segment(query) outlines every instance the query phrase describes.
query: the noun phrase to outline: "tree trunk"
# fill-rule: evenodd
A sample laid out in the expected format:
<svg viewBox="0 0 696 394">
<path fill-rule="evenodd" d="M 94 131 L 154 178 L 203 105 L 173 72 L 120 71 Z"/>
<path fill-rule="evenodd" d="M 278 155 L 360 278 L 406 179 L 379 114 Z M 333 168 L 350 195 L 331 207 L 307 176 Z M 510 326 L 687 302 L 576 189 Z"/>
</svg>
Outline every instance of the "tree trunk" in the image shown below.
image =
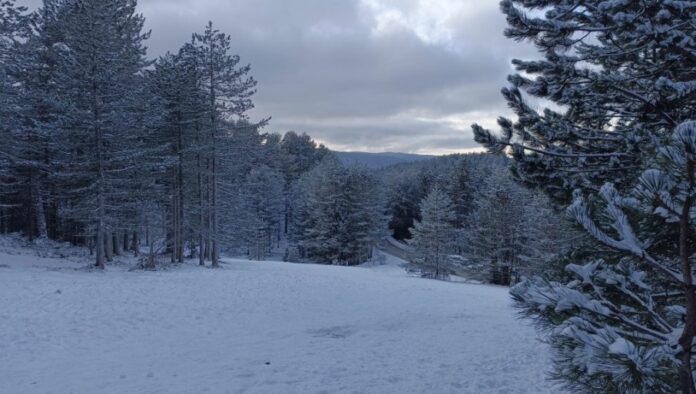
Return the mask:
<svg viewBox="0 0 696 394">
<path fill-rule="evenodd" d="M 212 242 L 210 256 L 213 267 L 218 267 L 218 249 L 217 218 L 216 193 L 217 189 L 216 164 L 216 150 L 217 120 L 217 105 L 215 75 L 214 53 L 216 49 L 213 41 L 210 45 L 209 83 L 210 105 L 209 111 L 211 124 L 211 145 L 212 149 L 211 156 L 211 178 L 210 182 L 212 187 L 210 191 L 211 195 L 211 205 L 209 209 L 209 220 L 210 232 L 209 236 Z"/>
<path fill-rule="evenodd" d="M 217 265 L 215 261 L 213 261 L 212 254 L 212 237 L 214 237 L 213 220 L 213 211 L 214 207 L 212 205 L 212 182 L 211 163 L 211 159 L 207 157 L 206 163 L 207 175 L 206 179 L 207 179 L 206 197 L 207 205 L 207 225 L 206 248 L 206 258 L 211 261 L 213 268 Z"/>
<path fill-rule="evenodd" d="M 213 148 L 212 171 L 213 171 L 212 180 L 212 207 L 211 211 L 212 217 L 212 242 L 211 259 L 213 267 L 218 267 L 219 265 L 218 225 L 217 220 L 217 186 L 216 167 L 215 148 Z"/>
<path fill-rule="evenodd" d="M 91 108 L 93 116 L 93 126 L 95 134 L 95 140 L 97 168 L 97 241 L 96 266 L 103 269 L 105 265 L 105 259 L 111 261 L 110 250 L 112 249 L 107 247 L 105 252 L 105 235 L 106 202 L 105 199 L 105 172 L 103 160 L 103 133 L 100 124 L 100 109 L 98 97 L 98 89 L 95 82 L 92 80 L 91 93 L 92 98 Z M 111 239 L 110 235 L 107 239 Z"/>
<path fill-rule="evenodd" d="M 48 233 L 47 228 L 43 197 L 41 191 L 40 182 L 37 174 L 31 174 L 31 189 L 34 218 L 36 226 L 36 230 L 38 234 L 39 238 L 47 238 Z"/>
<path fill-rule="evenodd" d="M 119 237 L 120 236 L 118 232 L 112 232 L 112 236 L 113 240 L 112 242 L 113 250 L 113 254 L 116 256 L 120 255 L 121 253 L 120 247 L 121 245 Z"/>
<path fill-rule="evenodd" d="M 149 225 L 149 224 L 146 220 L 145 229 L 145 237 L 146 245 L 149 245 L 150 243 Z"/>
<path fill-rule="evenodd" d="M 137 231 L 134 231 L 132 235 L 131 249 L 136 257 L 139 256 L 139 239 Z"/>
<path fill-rule="evenodd" d="M 113 238 L 112 233 L 108 232 L 104 234 L 105 242 L 105 253 L 106 261 L 111 262 L 113 259 Z"/>
<path fill-rule="evenodd" d="M 170 188 L 170 204 L 169 209 L 165 211 L 165 216 L 164 226 L 166 241 L 166 246 L 165 253 L 170 255 L 170 262 L 174 263 L 176 259 L 175 254 L 176 249 L 175 230 L 176 225 L 175 214 L 176 210 L 175 203 L 175 192 Z M 174 186 L 172 184 L 172 189 Z"/>
<path fill-rule="evenodd" d="M 178 262 L 183 263 L 184 259 L 184 225 L 183 227 L 184 219 L 184 209 L 183 164 L 184 159 L 183 152 L 183 132 L 180 126 L 179 128 L 178 139 L 178 157 L 177 182 L 178 194 L 177 217 L 178 231 L 177 236 L 179 241 L 178 256 Z"/>
<path fill-rule="evenodd" d="M 102 229 L 102 224 L 100 220 L 97 227 L 96 242 L 96 266 L 103 269 L 105 265 L 105 253 L 104 244 L 105 242 L 104 237 L 104 233 Z"/>
<path fill-rule="evenodd" d="M 678 341 L 681 347 L 678 357 L 681 361 L 679 376 L 682 393 L 687 394 L 696 394 L 696 387 L 694 384 L 692 365 L 691 361 L 693 342 L 696 335 L 696 294 L 693 282 L 693 275 L 690 263 L 689 239 L 690 217 L 693 201 L 692 197 L 687 197 L 684 204 L 680 217 L 680 228 L 679 251 L 680 256 L 682 273 L 684 281 L 683 285 L 686 302 L 686 308 L 685 327 Z M 688 160 L 686 164 L 689 178 L 689 191 L 694 191 L 694 160 Z"/>
<path fill-rule="evenodd" d="M 206 233 L 206 215 L 207 195 L 204 195 L 204 184 L 206 184 L 207 176 L 204 172 L 203 161 L 204 160 L 203 155 L 202 145 L 205 139 L 199 123 L 197 121 L 196 126 L 196 140 L 198 149 L 197 156 L 197 172 L 198 194 L 198 235 L 199 263 L 200 266 L 205 266 L 206 250 L 205 245 L 207 236 Z"/>
<path fill-rule="evenodd" d="M 199 265 L 203 266 L 205 265 L 204 246 L 204 238 L 203 234 L 204 222 L 203 199 L 203 186 L 201 156 L 200 151 L 197 155 L 197 169 L 198 197 L 198 209 L 199 213 L 198 234 L 199 235 L 198 239 Z M 200 146 L 200 142 L 198 145 Z"/>
</svg>

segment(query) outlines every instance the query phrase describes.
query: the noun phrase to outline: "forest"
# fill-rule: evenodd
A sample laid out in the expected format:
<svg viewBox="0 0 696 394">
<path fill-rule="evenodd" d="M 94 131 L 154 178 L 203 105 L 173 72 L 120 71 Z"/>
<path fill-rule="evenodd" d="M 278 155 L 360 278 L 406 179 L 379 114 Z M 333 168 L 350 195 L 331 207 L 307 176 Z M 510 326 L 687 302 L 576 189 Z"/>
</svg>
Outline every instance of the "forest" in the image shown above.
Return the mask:
<svg viewBox="0 0 696 394">
<path fill-rule="evenodd" d="M 252 60 L 238 56 L 231 36 L 210 22 L 176 50 L 151 59 L 146 45 L 150 36 L 136 0 L 46 0 L 34 11 L 12 0 L 0 3 L 0 258 L 9 259 L 3 245 L 18 237 L 37 247 L 50 242 L 81 250 L 89 257 L 88 273 L 107 272 L 127 258 L 139 274 L 203 266 L 226 279 L 235 266 L 264 275 L 294 266 L 325 281 L 333 271 L 313 271 L 318 265 L 387 270 L 398 260 L 398 275 L 419 280 L 413 289 L 442 292 L 421 304 L 452 319 L 470 315 L 441 305 L 463 301 L 443 297 L 455 286 L 476 301 L 482 293 L 497 301 L 486 285 L 501 285 L 506 293 L 497 306 L 505 317 L 510 296 L 518 316 L 534 324 L 549 353 L 549 381 L 556 390 L 581 393 L 695 393 L 696 278 L 696 0 L 502 0 L 500 4 L 507 39 L 533 45 L 534 57 L 512 60 L 513 69 L 501 94 L 512 114 L 498 117 L 496 131 L 475 123 L 470 132 L 486 153 L 431 155 L 377 166 L 348 160 L 302 130 L 276 130 L 272 112 L 260 118 L 250 117 L 258 87 Z M 333 324 L 328 328 L 303 328 L 313 338 L 347 339 L 359 324 Z M 336 282 L 336 286 L 359 298 L 356 288 L 372 281 L 343 267 L 362 282 Z M 409 290 L 387 275 L 382 280 L 405 295 Z M 359 304 L 375 319 L 386 313 Z M 267 287 L 282 283 L 293 297 L 299 293 L 280 279 Z M 390 330 L 408 326 L 400 315 Z M 474 306 L 484 315 L 488 299 Z M 340 296 L 325 288 L 324 299 Z M 391 297 L 373 288 L 364 293 Z M 274 261 L 296 263 L 277 268 Z M 362 311 L 349 310 L 358 321 Z"/>
<path fill-rule="evenodd" d="M 348 265 L 361 264 L 373 258 L 373 248 L 387 236 L 412 243 L 414 265 L 426 275 L 445 277 L 456 270 L 471 270 L 488 281 L 489 263 L 515 272 L 518 277 L 561 249 L 561 239 L 533 236 L 559 221 L 541 196 L 516 185 L 507 172 L 508 160 L 499 155 L 457 155 L 374 169 L 355 163 L 343 164 L 331 150 L 314 142 L 308 134 L 266 132 L 270 118 L 249 120 L 256 85 L 251 68 L 232 52 L 230 37 L 210 24 L 177 51 L 153 60 L 148 59 L 144 44 L 149 35 L 143 31 L 144 19 L 135 13 L 135 2 L 48 2 L 37 13 L 29 14 L 7 5 L 3 13 L 11 23 L 5 50 L 5 83 L 3 140 L 11 142 L 3 147 L 0 232 L 69 242 L 89 248 L 97 266 L 102 268 L 119 253 L 143 253 L 143 264 L 153 269 L 158 261 L 183 262 L 185 258 L 217 266 L 222 252 L 262 260 L 274 254 L 286 260 Z M 445 193 L 437 202 L 427 199 Z"/>
</svg>

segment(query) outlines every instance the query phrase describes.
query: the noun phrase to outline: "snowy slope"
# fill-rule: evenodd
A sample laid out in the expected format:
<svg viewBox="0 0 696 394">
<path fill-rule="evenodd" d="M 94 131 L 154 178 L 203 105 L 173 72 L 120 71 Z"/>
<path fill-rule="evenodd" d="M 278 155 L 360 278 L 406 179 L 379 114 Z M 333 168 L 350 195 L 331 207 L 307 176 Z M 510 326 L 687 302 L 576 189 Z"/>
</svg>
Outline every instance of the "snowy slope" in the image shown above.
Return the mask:
<svg viewBox="0 0 696 394">
<path fill-rule="evenodd" d="M 0 393 L 467 393 L 551 393 L 543 378 L 548 361 L 546 348 L 536 341 L 533 329 L 516 320 L 505 288 L 448 283 L 409 277 L 389 259 L 391 265 L 372 267 L 341 267 L 229 260 L 221 270 L 205 269 L 190 265 L 162 272 L 128 272 L 125 268 L 111 267 L 105 272 L 89 272 L 63 260 L 16 254 L 0 250 Z"/>
</svg>

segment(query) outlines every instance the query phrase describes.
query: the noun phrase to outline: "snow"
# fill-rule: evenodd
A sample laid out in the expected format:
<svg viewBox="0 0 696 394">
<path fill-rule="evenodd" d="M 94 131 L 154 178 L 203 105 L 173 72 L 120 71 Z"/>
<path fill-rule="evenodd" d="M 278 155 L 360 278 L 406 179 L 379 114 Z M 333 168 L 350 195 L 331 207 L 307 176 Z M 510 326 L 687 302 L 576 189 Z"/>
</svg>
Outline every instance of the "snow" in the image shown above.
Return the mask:
<svg viewBox="0 0 696 394">
<path fill-rule="evenodd" d="M 406 244 L 397 240 L 390 236 L 386 238 L 387 242 L 392 246 L 393 246 L 405 252 L 412 252 L 413 248 Z"/>
<path fill-rule="evenodd" d="M 0 393 L 484 393 L 533 393 L 556 392 L 543 379 L 549 363 L 547 347 L 536 340 L 535 330 L 516 319 L 506 288 L 443 282 L 409 277 L 400 266 L 404 262 L 389 255 L 380 265 L 342 267 L 226 259 L 221 269 L 200 268 L 191 263 L 164 271 L 129 271 L 125 265 L 107 267 L 106 272 L 85 270 L 81 257 L 74 262 L 54 257 L 39 257 L 22 249 L 4 248 L 0 247 Z"/>
</svg>

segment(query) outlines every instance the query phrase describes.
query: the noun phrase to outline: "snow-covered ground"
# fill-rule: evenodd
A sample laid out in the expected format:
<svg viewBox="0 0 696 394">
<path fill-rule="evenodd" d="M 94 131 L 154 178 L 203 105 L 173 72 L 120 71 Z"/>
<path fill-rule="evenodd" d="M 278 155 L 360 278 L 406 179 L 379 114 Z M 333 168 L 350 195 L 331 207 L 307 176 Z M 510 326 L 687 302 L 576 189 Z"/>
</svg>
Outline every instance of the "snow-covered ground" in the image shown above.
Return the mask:
<svg viewBox="0 0 696 394">
<path fill-rule="evenodd" d="M 538 342 L 532 328 L 515 319 L 506 288 L 458 284 L 408 277 L 392 257 L 385 266 L 343 267 L 229 260 L 219 269 L 206 269 L 190 264 L 166 271 L 130 273 L 125 266 L 108 267 L 105 273 L 83 270 L 84 260 L 74 264 L 55 257 L 38 257 L 25 250 L 0 247 L 0 393 L 396 393 L 536 393 L 553 392 L 543 378 L 548 366 L 547 348 Z"/>
</svg>

